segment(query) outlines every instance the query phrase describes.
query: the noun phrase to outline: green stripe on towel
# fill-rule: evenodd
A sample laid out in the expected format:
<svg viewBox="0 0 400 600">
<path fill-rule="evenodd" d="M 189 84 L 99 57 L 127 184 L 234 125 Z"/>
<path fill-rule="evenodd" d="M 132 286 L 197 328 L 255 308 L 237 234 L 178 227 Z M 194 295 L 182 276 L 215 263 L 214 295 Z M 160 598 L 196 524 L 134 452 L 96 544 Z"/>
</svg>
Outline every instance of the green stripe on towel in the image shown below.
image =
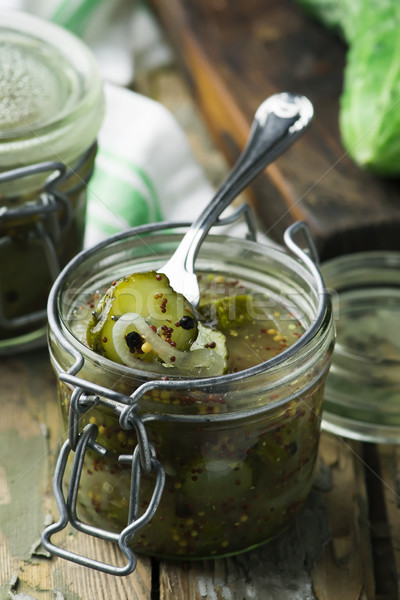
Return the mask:
<svg viewBox="0 0 400 600">
<path fill-rule="evenodd" d="M 118 165 L 118 167 L 126 167 L 132 174 L 134 173 L 139 177 L 148 190 L 153 204 L 154 217 L 153 220 L 158 221 L 163 219 L 163 215 L 161 210 L 158 196 L 154 186 L 151 180 L 145 171 L 139 166 L 131 161 L 125 156 L 119 155 L 105 148 L 100 148 L 98 154 L 99 161 L 109 161 L 109 165 Z"/>
<path fill-rule="evenodd" d="M 94 173 L 88 187 L 88 204 L 87 219 L 90 225 L 106 235 L 110 235 L 122 230 L 139 225 L 161 220 L 162 217 L 157 196 L 151 181 L 141 168 L 131 162 L 108 151 L 101 149 L 97 155 Z"/>
</svg>

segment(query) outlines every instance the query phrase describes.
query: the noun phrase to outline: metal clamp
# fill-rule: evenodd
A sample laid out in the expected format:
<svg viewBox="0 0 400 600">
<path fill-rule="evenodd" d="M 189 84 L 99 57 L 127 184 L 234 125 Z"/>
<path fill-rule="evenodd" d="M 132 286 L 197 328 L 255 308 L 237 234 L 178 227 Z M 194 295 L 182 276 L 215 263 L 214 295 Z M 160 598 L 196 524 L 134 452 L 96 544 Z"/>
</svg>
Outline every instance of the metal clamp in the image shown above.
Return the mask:
<svg viewBox="0 0 400 600">
<path fill-rule="evenodd" d="M 90 407 L 98 404 L 98 396 L 88 396 L 83 389 L 76 387 L 72 393 L 70 402 L 68 424 L 68 438 L 71 449 L 75 452 L 79 439 L 79 416 L 88 410 Z"/>
<path fill-rule="evenodd" d="M 32 230 L 42 246 L 48 270 L 53 282 L 59 273 L 60 269 L 54 243 L 60 237 L 60 227 L 55 214 L 62 208 L 65 215 L 63 226 L 67 226 L 71 219 L 71 210 L 69 198 L 55 188 L 65 174 L 67 168 L 62 163 L 54 162 L 46 162 L 8 171 L 0 174 L 0 183 L 6 182 L 21 178 L 35 175 L 49 171 L 53 173 L 48 179 L 37 202 L 27 203 L 21 207 L 13 209 L 3 206 L 0 213 L 0 226 L 15 219 L 30 218 L 34 223 Z M 13 330 L 43 321 L 46 317 L 46 309 L 18 317 L 8 319 L 5 315 L 2 301 L 2 297 L 0 293 L 0 325 L 5 329 Z M 0 239 L 1 246 L 12 245 L 13 239 L 8 235 Z M 44 219 L 47 219 L 47 229 L 43 224 Z M 46 230 L 50 228 L 50 233 Z"/>
<path fill-rule="evenodd" d="M 249 204 L 243 203 L 230 215 L 222 218 L 220 217 L 216 220 L 215 226 L 224 226 L 229 225 L 239 220 L 243 216 L 248 230 L 246 233 L 245 238 L 252 241 L 256 241 L 257 237 L 256 229 L 256 225 L 255 221 L 254 214 Z"/>
<path fill-rule="evenodd" d="M 154 471 L 156 478 L 153 494 L 148 506 L 143 514 L 139 516 L 140 493 L 142 472 L 148 472 L 142 467 L 141 450 L 141 444 L 136 445 L 132 455 L 121 455 L 118 460 L 123 464 L 131 464 L 131 475 L 130 496 L 127 525 L 119 534 L 87 524 L 80 520 L 77 514 L 77 507 L 78 495 L 85 455 L 88 447 L 103 456 L 107 454 L 107 450 L 95 441 L 98 431 L 96 425 L 88 424 L 79 435 L 75 450 L 67 498 L 66 500 L 63 491 L 63 481 L 68 458 L 72 450 L 71 442 L 67 439 L 62 448 L 57 463 L 53 483 L 53 490 L 60 516 L 59 521 L 47 527 L 42 534 L 42 544 L 52 554 L 86 567 L 90 567 L 109 574 L 122 576 L 130 574 L 136 567 L 136 557 L 129 544 L 136 531 L 151 521 L 159 505 L 165 483 L 165 472 L 160 462 L 156 459 L 154 448 L 148 444 L 148 453 L 150 457 L 150 472 Z M 127 559 L 127 563 L 121 567 L 102 562 L 73 552 L 55 545 L 51 540 L 52 535 L 66 528 L 69 523 L 78 531 L 107 541 L 116 542 Z M 75 395 L 75 403 L 79 404 L 79 398 L 85 398 L 84 411 L 87 407 L 87 398 L 83 395 L 81 389 Z"/>
<path fill-rule="evenodd" d="M 17 208 L 12 208 L 5 206 L 0 206 L 0 227 L 15 219 L 23 219 L 27 218 L 32 221 L 33 226 L 30 232 L 39 242 L 43 249 L 46 265 L 52 282 L 56 279 L 60 272 L 60 266 L 56 249 L 56 244 L 63 233 L 69 229 L 73 216 L 73 212 L 69 196 L 60 190 L 59 186 L 79 170 L 91 154 L 96 151 L 97 145 L 93 144 L 79 159 L 69 172 L 63 163 L 50 161 L 34 164 L 0 173 L 0 184 L 22 178 L 35 176 L 44 173 L 50 172 L 36 201 L 28 202 Z M 20 317 L 7 318 L 4 312 L 0 280 L 0 327 L 9 330 L 13 330 L 43 322 L 46 318 L 46 308 Z M 0 246 L 13 245 L 13 240 L 10 235 L 6 235 L 0 238 Z M 82 186 L 86 185 L 92 171 L 80 182 Z"/>
<path fill-rule="evenodd" d="M 315 268 L 319 265 L 319 255 L 310 231 L 306 223 L 302 221 L 297 221 L 287 228 L 284 234 L 284 241 L 289 250 L 299 258 L 305 264 L 315 277 L 317 284 L 321 285 L 321 276 L 318 269 Z M 304 243 L 300 244 L 295 241 L 295 237 L 300 234 L 302 236 Z"/>
</svg>

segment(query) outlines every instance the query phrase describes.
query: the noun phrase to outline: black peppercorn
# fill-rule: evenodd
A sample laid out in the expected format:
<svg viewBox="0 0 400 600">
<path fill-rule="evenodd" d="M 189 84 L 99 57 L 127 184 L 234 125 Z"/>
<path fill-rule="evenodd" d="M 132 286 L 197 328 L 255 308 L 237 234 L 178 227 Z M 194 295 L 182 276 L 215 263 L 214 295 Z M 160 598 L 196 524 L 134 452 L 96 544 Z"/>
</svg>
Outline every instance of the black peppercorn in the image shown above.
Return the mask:
<svg viewBox="0 0 400 600">
<path fill-rule="evenodd" d="M 134 331 L 128 333 L 125 337 L 126 342 L 128 347 L 131 352 L 139 352 L 144 341 L 143 339 L 138 332 Z"/>
<path fill-rule="evenodd" d="M 195 326 L 195 320 L 191 317 L 187 315 L 185 315 L 179 320 L 179 324 L 183 329 L 188 330 L 193 329 Z"/>
</svg>

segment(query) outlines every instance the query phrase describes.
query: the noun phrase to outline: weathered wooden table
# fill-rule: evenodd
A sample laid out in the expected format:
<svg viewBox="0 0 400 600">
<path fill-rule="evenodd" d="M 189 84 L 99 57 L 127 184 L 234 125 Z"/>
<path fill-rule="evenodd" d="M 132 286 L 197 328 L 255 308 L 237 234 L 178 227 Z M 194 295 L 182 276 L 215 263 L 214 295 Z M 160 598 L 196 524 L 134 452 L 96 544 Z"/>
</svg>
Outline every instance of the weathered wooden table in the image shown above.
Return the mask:
<svg viewBox="0 0 400 600">
<path fill-rule="evenodd" d="M 400 449 L 393 446 L 354 443 L 326 433 L 322 435 L 314 488 L 304 509 L 291 528 L 279 539 L 254 551 L 231 558 L 212 561 L 188 562 L 158 561 L 145 557 L 139 559 L 136 572 L 122 579 L 92 571 L 63 560 L 49 557 L 39 542 L 44 524 L 58 517 L 51 490 L 51 481 L 54 464 L 63 436 L 54 379 L 46 350 L 1 359 L 0 484 L 0 600 L 34 600 L 112 600 L 233 600 L 274 599 L 391 600 L 399 597 L 400 551 L 400 516 L 399 501 Z M 80 534 L 68 530 L 61 539 L 70 549 L 79 550 L 112 562 L 116 560 L 115 550 L 104 542 L 83 540 Z"/>
<path fill-rule="evenodd" d="M 140 557 L 136 572 L 126 578 L 117 578 L 90 570 L 49 556 L 39 542 L 44 525 L 58 517 L 51 489 L 52 473 L 64 434 L 57 401 L 55 379 L 50 366 L 47 350 L 0 358 L 1 408 L 0 431 L 0 600 L 267 600 L 367 600 L 391 600 L 400 597 L 400 447 L 357 443 L 323 432 L 313 490 L 304 509 L 291 528 L 279 539 L 254 551 L 227 559 L 193 562 L 169 562 Z M 139 81 L 141 91 L 161 101 L 173 111 L 187 131 L 195 153 L 213 182 L 217 184 L 226 168 L 224 160 L 207 137 L 179 74 L 173 67 L 148 80 Z M 115 549 L 100 541 L 89 542 L 69 529 L 60 541 L 70 548 L 115 563 Z M 222 10 L 226 3 L 216 1 L 213 6 Z"/>
</svg>

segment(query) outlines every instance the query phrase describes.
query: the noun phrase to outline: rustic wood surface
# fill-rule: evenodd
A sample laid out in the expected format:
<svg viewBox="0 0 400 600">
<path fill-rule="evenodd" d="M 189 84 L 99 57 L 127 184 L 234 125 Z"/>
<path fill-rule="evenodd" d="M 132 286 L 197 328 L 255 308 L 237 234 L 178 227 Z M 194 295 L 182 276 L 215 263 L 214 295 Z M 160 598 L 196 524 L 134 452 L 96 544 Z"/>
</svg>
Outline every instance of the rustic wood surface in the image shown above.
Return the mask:
<svg viewBox="0 0 400 600">
<path fill-rule="evenodd" d="M 316 115 L 310 130 L 260 176 L 253 188 L 253 202 L 268 234 L 280 241 L 284 230 L 292 220 L 303 219 L 309 224 L 323 259 L 346 252 L 371 248 L 400 248 L 399 228 L 400 220 L 400 181 L 378 179 L 358 168 L 345 154 L 338 131 L 338 101 L 341 90 L 346 49 L 338 39 L 305 15 L 293 0 L 248 0 L 244 2 L 233 2 L 209 0 L 151 0 L 153 5 L 177 52 L 197 100 L 217 143 L 232 164 L 246 140 L 254 111 L 262 100 L 273 93 L 284 91 L 304 93 L 313 101 Z"/>
<path fill-rule="evenodd" d="M 348 441 L 323 432 L 313 490 L 303 511 L 290 529 L 277 540 L 254 551 L 228 559 L 193 562 L 160 561 L 140 556 L 136 572 L 126 578 L 118 578 L 92 571 L 71 563 L 49 556 L 39 542 L 44 526 L 58 517 L 51 489 L 52 472 L 64 435 L 56 393 L 56 381 L 49 362 L 47 351 L 43 350 L 0 358 L 1 405 L 0 434 L 0 600 L 327 600 L 392 600 L 399 597 L 400 551 L 400 450 L 394 446 L 363 444 Z M 172 67 L 139 82 L 139 90 L 161 101 L 172 110 L 188 133 L 195 155 L 212 181 L 217 185 L 227 168 L 227 164 L 211 142 L 178 72 Z M 119 561 L 114 547 L 99 541 L 92 541 L 69 529 L 55 539 L 70 549 L 111 562 Z M 244 133 L 247 127 L 246 120 L 242 119 Z"/>
<path fill-rule="evenodd" d="M 63 436 L 55 383 L 46 350 L 2 359 L 0 369 L 2 416 L 0 423 L 0 600 L 96 600 L 101 598 L 139 600 L 248 600 L 270 598 L 280 600 L 337 600 L 389 600 L 399 597 L 399 539 L 400 529 L 399 496 L 400 453 L 397 447 L 355 443 L 323 432 L 313 490 L 303 511 L 290 529 L 277 540 L 254 551 L 230 558 L 212 561 L 185 562 L 163 561 L 140 557 L 136 573 L 121 579 L 89 570 L 69 562 L 49 556 L 40 544 L 41 532 L 46 523 L 58 517 L 51 491 L 51 479 L 55 461 Z M 55 540 L 70 549 L 115 563 L 120 560 L 113 546 L 100 541 L 93 541 L 69 530 Z"/>
</svg>

